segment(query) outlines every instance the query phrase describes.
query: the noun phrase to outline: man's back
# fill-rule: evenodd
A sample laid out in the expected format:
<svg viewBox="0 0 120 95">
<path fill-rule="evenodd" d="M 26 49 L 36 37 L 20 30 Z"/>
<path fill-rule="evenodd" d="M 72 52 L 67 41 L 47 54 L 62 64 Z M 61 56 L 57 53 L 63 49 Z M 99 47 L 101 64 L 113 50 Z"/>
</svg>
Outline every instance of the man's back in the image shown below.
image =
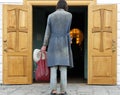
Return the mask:
<svg viewBox="0 0 120 95">
<path fill-rule="evenodd" d="M 56 34 L 57 32 L 58 36 L 60 34 L 66 34 L 64 33 L 68 32 L 70 25 L 71 25 L 71 21 L 72 17 L 71 13 L 68 12 L 63 10 L 64 9 L 59 9 L 57 10 L 51 14 L 50 13 L 50 18 L 49 19 L 50 23 L 51 33 L 55 33 Z"/>
</svg>

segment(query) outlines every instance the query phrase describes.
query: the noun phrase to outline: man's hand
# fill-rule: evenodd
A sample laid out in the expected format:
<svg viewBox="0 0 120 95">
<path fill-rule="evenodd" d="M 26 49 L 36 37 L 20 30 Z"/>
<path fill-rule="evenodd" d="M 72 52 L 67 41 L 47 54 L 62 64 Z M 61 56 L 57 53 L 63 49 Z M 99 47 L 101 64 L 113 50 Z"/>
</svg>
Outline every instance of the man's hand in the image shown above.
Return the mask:
<svg viewBox="0 0 120 95">
<path fill-rule="evenodd" d="M 42 46 L 41 49 L 41 51 L 46 51 L 46 46 Z"/>
</svg>

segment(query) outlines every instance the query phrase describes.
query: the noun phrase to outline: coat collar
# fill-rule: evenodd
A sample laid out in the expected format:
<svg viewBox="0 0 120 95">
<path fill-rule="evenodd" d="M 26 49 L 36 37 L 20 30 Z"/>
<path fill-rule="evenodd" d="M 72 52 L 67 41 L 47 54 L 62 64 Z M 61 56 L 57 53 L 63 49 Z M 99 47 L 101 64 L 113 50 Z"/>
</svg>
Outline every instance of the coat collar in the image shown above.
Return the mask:
<svg viewBox="0 0 120 95">
<path fill-rule="evenodd" d="M 63 9 L 57 9 L 57 11 L 66 11 Z"/>
</svg>

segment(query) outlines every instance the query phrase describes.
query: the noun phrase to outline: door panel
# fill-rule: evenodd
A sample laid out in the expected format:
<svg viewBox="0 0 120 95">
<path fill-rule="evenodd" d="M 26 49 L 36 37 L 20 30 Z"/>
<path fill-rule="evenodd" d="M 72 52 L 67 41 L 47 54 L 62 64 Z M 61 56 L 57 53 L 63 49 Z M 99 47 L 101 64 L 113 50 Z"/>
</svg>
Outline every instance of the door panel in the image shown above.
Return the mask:
<svg viewBox="0 0 120 95">
<path fill-rule="evenodd" d="M 7 51 L 14 52 L 15 50 L 16 45 L 15 47 L 16 39 L 16 32 L 12 31 L 10 32 L 8 32 L 7 35 Z"/>
<path fill-rule="evenodd" d="M 27 51 L 28 47 L 28 44 L 27 46 L 28 42 L 28 36 L 27 38 L 28 33 L 24 32 L 20 32 L 19 35 L 19 51 L 23 52 Z M 24 42 L 24 43 L 23 44 L 23 42 Z"/>
<path fill-rule="evenodd" d="M 16 29 L 17 25 L 16 27 L 17 23 L 15 22 L 17 21 L 16 17 L 17 13 L 16 15 L 16 11 L 13 7 L 13 9 L 7 11 L 8 13 L 8 21 L 7 19 L 8 27 L 7 25 L 8 29 Z"/>
<path fill-rule="evenodd" d="M 8 68 L 9 66 L 8 71 L 8 75 L 10 76 L 14 76 L 12 77 L 17 76 L 25 76 L 25 68 L 24 70 L 25 66 L 25 62 L 24 64 L 25 58 L 23 56 L 19 56 L 15 57 L 16 56 L 11 56 L 9 57 L 8 58 L 8 63 L 9 61 Z M 16 69 L 17 67 L 17 71 Z M 18 67 L 19 67 L 19 68 L 18 69 Z"/>
<path fill-rule="evenodd" d="M 31 84 L 32 82 L 32 41 L 31 20 L 31 8 L 27 6 L 15 5 L 4 5 L 4 11 L 3 15 L 4 19 L 3 24 L 4 22 L 3 27 L 4 30 L 3 35 L 3 80 L 4 84 Z"/>
<path fill-rule="evenodd" d="M 116 18 L 117 20 L 116 13 L 117 15 L 116 9 L 116 5 L 90 5 L 88 10 L 89 10 L 89 18 L 88 26 L 89 24 L 88 31 L 88 66 L 88 84 L 116 84 L 116 73 L 117 75 L 116 68 L 116 40 L 117 22 Z"/>
</svg>

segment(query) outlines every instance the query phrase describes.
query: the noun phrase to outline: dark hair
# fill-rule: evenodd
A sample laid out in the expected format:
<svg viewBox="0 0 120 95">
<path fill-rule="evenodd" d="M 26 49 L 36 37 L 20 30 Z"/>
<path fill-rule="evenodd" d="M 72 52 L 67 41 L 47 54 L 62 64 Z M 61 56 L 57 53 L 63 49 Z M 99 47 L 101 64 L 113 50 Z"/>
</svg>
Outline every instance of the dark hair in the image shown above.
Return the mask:
<svg viewBox="0 0 120 95">
<path fill-rule="evenodd" d="M 58 9 L 65 9 L 63 10 L 68 11 L 68 6 L 66 1 L 64 0 L 59 0 L 56 7 L 56 11 Z"/>
</svg>

